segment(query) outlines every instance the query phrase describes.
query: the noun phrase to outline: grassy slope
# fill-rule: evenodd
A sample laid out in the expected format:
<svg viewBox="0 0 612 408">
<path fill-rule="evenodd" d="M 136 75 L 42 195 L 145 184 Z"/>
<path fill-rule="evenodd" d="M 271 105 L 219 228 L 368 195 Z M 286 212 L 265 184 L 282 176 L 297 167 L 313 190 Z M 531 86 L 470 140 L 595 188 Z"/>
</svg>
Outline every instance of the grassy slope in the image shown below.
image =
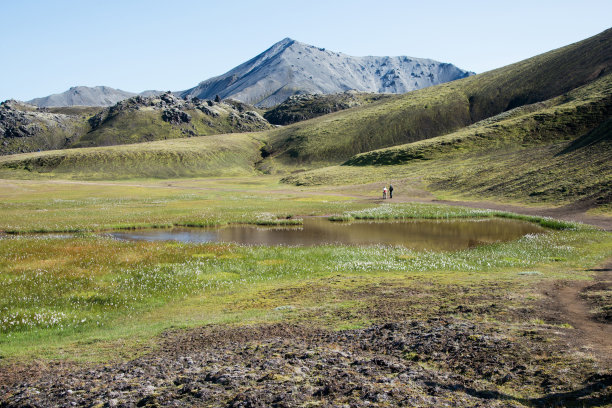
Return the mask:
<svg viewBox="0 0 612 408">
<path fill-rule="evenodd" d="M 549 99 L 583 85 L 609 72 L 612 61 L 612 29 L 577 43 L 501 68 L 475 76 L 393 97 L 388 100 L 295 124 L 271 133 L 268 149 L 276 162 L 321 163 L 338 163 L 356 154 L 376 149 L 425 139 L 445 134 L 516 107 Z"/>
<path fill-rule="evenodd" d="M 455 194 L 464 198 L 505 199 L 532 202 L 566 203 L 584 199 L 593 201 L 596 206 L 610 202 L 612 171 L 612 142 L 610 130 L 610 114 L 612 110 L 612 75 L 607 75 L 600 79 L 557 98 L 513 110 L 450 134 L 408 144 L 365 153 L 352 158 L 345 164 L 352 165 L 323 168 L 286 177 L 286 182 L 302 185 L 329 184 L 349 184 L 381 180 L 424 180 L 431 189 L 441 194 Z"/>
<path fill-rule="evenodd" d="M 439 158 L 452 153 L 474 153 L 497 148 L 531 147 L 539 145 L 573 140 L 585 136 L 607 122 L 612 114 L 612 73 L 566 94 L 543 102 L 524 106 L 508 111 L 446 135 L 402 145 L 367 152 L 355 156 L 346 161 L 344 165 L 381 165 L 402 164 L 414 159 L 429 160 Z M 600 143 L 605 138 L 599 138 Z"/>
<path fill-rule="evenodd" d="M 117 146 L 60 150 L 0 157 L 0 173 L 13 176 L 27 177 L 32 174 L 40 173 L 50 176 L 60 176 L 66 178 L 97 179 L 122 179 L 138 177 L 152 177 L 161 178 L 218 175 L 244 175 L 253 173 L 255 162 L 260 159 L 259 149 L 262 145 L 255 134 L 238 134 L 209 136 Z"/>
</svg>

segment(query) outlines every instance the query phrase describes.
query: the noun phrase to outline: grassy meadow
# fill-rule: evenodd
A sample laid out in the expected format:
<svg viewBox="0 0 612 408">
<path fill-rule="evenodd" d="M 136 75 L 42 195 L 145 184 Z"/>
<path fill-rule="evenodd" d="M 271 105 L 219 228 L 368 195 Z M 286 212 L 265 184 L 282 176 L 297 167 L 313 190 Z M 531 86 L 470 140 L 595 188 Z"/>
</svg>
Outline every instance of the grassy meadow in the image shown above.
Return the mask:
<svg viewBox="0 0 612 408">
<path fill-rule="evenodd" d="M 237 325 L 286 321 L 338 330 L 365 326 L 382 321 L 380 316 L 372 314 L 368 307 L 386 286 L 391 297 L 396 289 L 420 294 L 411 298 L 409 309 L 401 311 L 418 320 L 453 311 L 459 304 L 474 307 L 493 300 L 504 306 L 495 317 L 474 313 L 468 319 L 505 322 L 517 319 L 507 312 L 518 308 L 535 308 L 541 296 L 537 288 L 546 281 L 589 279 L 588 269 L 612 255 L 612 239 L 608 233 L 578 224 L 558 223 L 537 218 L 529 219 L 552 228 L 545 234 L 529 235 L 515 241 L 450 252 L 419 252 L 401 247 L 356 247 L 333 245 L 314 247 L 272 247 L 229 244 L 187 244 L 171 242 L 121 242 L 93 232 L 116 228 L 167 227 L 174 225 L 221 225 L 231 223 L 272 224 L 311 215 L 325 215 L 340 220 L 358 219 L 457 218 L 481 218 L 508 214 L 439 205 L 407 203 L 385 204 L 321 190 L 289 188 L 273 177 L 208 179 L 136 180 L 121 182 L 90 182 L 23 180 L 2 180 L 0 207 L 0 230 L 13 233 L 0 238 L 0 354 L 4 362 L 36 358 L 96 361 L 131 357 L 156 345 L 155 336 L 170 328 L 224 324 Z M 513 322 L 522 327 L 550 323 L 527 321 Z M 40 236 L 27 235 L 35 231 L 56 232 Z M 73 232 L 77 235 L 62 236 L 60 232 Z"/>
</svg>

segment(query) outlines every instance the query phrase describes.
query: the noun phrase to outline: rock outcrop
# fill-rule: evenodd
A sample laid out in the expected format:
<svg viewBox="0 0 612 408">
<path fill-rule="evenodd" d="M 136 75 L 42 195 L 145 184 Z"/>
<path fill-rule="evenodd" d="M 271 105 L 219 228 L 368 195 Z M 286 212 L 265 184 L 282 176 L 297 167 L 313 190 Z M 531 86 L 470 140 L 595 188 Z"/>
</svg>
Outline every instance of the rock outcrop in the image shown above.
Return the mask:
<svg viewBox="0 0 612 408">
<path fill-rule="evenodd" d="M 290 97 L 282 103 L 267 111 L 264 116 L 271 124 L 278 125 L 286 125 L 346 109 L 367 104 L 388 98 L 392 95 L 386 94 L 364 93 L 360 93 L 353 91 L 349 91 L 341 93 L 325 95 L 321 94 L 304 94 L 294 95 Z"/>
</svg>

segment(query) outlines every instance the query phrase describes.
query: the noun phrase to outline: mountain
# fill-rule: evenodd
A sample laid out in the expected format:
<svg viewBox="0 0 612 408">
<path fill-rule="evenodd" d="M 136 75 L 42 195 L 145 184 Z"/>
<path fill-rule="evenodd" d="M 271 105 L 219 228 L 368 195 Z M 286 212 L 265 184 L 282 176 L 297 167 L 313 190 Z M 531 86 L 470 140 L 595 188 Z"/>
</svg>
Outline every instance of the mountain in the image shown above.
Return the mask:
<svg viewBox="0 0 612 408">
<path fill-rule="evenodd" d="M 300 163 L 308 167 L 341 163 L 358 154 L 373 150 L 422 140 L 450 133 L 485 119 L 524 105 L 540 102 L 559 96 L 604 76 L 612 71 L 612 28 L 597 35 L 579 42 L 494 70 L 459 80 L 411 92 L 404 95 L 394 95 L 386 100 L 320 117 L 312 120 L 298 123 L 276 130 L 271 134 L 266 148 L 267 160 L 291 164 Z"/>
<path fill-rule="evenodd" d="M 121 101 L 136 95 L 136 94 L 105 86 L 88 87 L 84 86 L 72 87 L 63 93 L 55 94 L 40 98 L 36 98 L 26 102 L 40 107 L 81 106 L 111 106 Z"/>
<path fill-rule="evenodd" d="M 328 94 L 355 90 L 363 92 L 390 93 L 403 93 L 469 76 L 474 74 L 458 68 L 451 64 L 438 62 L 433 60 L 402 56 L 398 57 L 377 57 L 373 56 L 355 57 L 305 44 L 289 38 L 285 38 L 257 56 L 222 75 L 206 80 L 195 87 L 178 93 L 181 97 L 197 97 L 201 99 L 213 99 L 217 94 L 222 98 L 230 98 L 261 107 L 271 107 L 284 101 L 292 95 L 307 93 L 315 94 L 319 93 Z"/>
</svg>

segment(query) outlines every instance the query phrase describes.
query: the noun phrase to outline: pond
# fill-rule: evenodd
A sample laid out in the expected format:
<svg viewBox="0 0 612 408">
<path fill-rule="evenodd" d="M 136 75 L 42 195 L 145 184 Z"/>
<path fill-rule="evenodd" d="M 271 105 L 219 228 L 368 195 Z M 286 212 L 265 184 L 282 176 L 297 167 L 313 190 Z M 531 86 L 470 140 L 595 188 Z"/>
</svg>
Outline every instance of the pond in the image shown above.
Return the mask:
<svg viewBox="0 0 612 408">
<path fill-rule="evenodd" d="M 527 222 L 503 219 L 455 220 L 442 221 L 432 220 L 416 220 L 396 222 L 331 222 L 324 218 L 305 218 L 302 226 L 284 227 L 264 227 L 248 225 L 237 225 L 215 228 L 183 228 L 125 231 L 107 233 L 112 237 L 123 240 L 143 241 L 176 241 L 189 243 L 232 242 L 243 244 L 261 245 L 312 246 L 326 244 L 359 245 L 398 245 L 417 250 L 456 250 L 469 248 L 484 244 L 514 240 L 528 234 L 545 232 L 543 228 Z"/>
</svg>

